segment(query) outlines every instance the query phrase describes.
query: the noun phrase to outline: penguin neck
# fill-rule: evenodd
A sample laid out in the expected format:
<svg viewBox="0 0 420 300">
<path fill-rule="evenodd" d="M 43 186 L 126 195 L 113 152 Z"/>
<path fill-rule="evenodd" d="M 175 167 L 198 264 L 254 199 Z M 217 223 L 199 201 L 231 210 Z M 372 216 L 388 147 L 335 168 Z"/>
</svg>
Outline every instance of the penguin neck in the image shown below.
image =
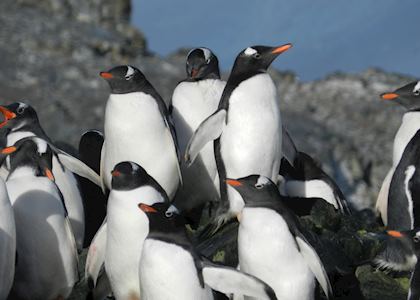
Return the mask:
<svg viewBox="0 0 420 300">
<path fill-rule="evenodd" d="M 393 153 L 393 163 L 394 167 L 398 164 L 407 145 L 419 129 L 420 131 L 420 111 L 407 111 L 403 116 L 401 125 L 397 132 L 394 140 Z"/>
<path fill-rule="evenodd" d="M 26 137 L 32 136 L 36 136 L 41 138 L 49 142 L 50 140 L 47 136 L 44 131 L 39 124 L 33 123 L 31 124 L 25 124 L 22 126 L 15 129 L 13 129 L 8 133 L 7 138 L 7 143 L 9 146 L 14 144 L 17 141 Z"/>
<path fill-rule="evenodd" d="M 220 81 L 220 73 L 216 72 L 211 72 L 199 78 L 193 78 L 189 77 L 184 80 L 184 81 L 189 82 L 198 82 L 210 79 L 219 79 Z"/>
<path fill-rule="evenodd" d="M 32 166 L 19 166 L 10 172 L 10 173 L 7 180 L 19 179 L 21 178 L 30 177 L 34 177 L 38 175 L 36 169 Z"/>
</svg>

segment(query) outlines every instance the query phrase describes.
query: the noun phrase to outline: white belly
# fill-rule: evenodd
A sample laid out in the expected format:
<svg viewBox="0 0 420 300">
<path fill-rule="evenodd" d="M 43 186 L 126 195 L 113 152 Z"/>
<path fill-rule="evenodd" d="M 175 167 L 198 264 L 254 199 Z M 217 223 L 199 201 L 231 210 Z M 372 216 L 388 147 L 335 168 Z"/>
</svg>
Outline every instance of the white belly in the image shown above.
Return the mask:
<svg viewBox="0 0 420 300">
<path fill-rule="evenodd" d="M 42 177 L 32 177 L 11 179 L 7 182 L 7 186 L 15 215 L 16 224 L 17 246 L 18 260 L 13 291 L 23 299 L 54 299 L 59 296 L 68 297 L 77 279 L 77 254 L 74 249 L 73 238 L 64 217 L 64 209 L 55 187 L 49 179 Z"/>
<path fill-rule="evenodd" d="M 167 127 L 166 127 L 155 100 L 151 97 L 142 93 L 132 93 L 121 95 L 111 95 L 107 104 L 105 118 L 105 140 L 104 145 L 105 149 L 103 159 L 104 173 L 106 185 L 110 188 L 111 176 L 111 172 L 116 164 L 122 161 L 133 161 L 141 165 L 165 190 L 171 199 L 175 193 L 179 182 L 178 167 L 178 163 L 172 138 Z"/>
<path fill-rule="evenodd" d="M 208 287 L 202 288 L 200 285 L 197 273 L 192 256 L 185 250 L 177 245 L 151 239 L 145 240 L 140 267 L 140 280 L 142 300 L 158 300 L 162 299 L 181 300 L 202 300 L 213 299 L 211 291 Z"/>
<path fill-rule="evenodd" d="M 15 268 L 16 239 L 16 233 L 14 215 L 12 207 L 3 181 L 0 180 L 0 254 L 0 299 L 6 299 L 12 286 L 14 276 Z"/>
<path fill-rule="evenodd" d="M 288 299 L 292 300 L 299 299 L 313 299 L 315 284 L 313 275 L 296 246 L 296 243 L 288 228 L 287 224 L 281 216 L 273 211 L 265 208 L 244 208 L 242 215 L 238 235 L 238 252 L 241 271 L 249 273 L 261 279 L 271 286 L 274 290 L 278 299 Z"/>
<path fill-rule="evenodd" d="M 407 145 L 416 133 L 420 128 L 420 112 L 408 112 L 403 115 L 402 123 L 394 138 L 393 155 L 393 166 L 396 167 L 400 160 Z"/>
</svg>

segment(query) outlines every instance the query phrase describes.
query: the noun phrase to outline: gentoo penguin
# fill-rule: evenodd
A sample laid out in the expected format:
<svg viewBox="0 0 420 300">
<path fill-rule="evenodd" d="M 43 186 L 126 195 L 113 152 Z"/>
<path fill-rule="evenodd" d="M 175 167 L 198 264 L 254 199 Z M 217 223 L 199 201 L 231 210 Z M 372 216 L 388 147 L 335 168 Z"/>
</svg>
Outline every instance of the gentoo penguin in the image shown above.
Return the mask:
<svg viewBox="0 0 420 300">
<path fill-rule="evenodd" d="M 382 184 L 377 200 L 376 207 L 380 214 L 384 224 L 387 225 L 388 221 L 387 205 L 388 201 L 388 195 L 390 188 L 390 184 L 395 170 L 408 143 L 420 128 L 420 81 L 414 81 L 396 90 L 397 91 L 382 94 L 381 99 L 389 101 L 396 102 L 401 105 L 407 110 L 403 116 L 401 125 L 396 134 L 394 139 L 393 150 L 393 163 Z"/>
<path fill-rule="evenodd" d="M 218 59 L 210 49 L 201 47 L 193 49 L 188 53 L 186 63 L 187 78 L 178 84 L 173 93 L 170 109 L 173 119 L 177 135 L 177 139 L 180 152 L 184 153 L 188 143 L 193 133 L 204 120 L 216 111 L 226 82 L 220 79 L 220 75 Z M 219 198 L 218 188 L 219 184 L 213 145 L 212 141 L 204 147 L 192 165 L 187 168 L 185 163 L 181 162 L 181 171 L 183 179 L 183 184 L 180 188 L 174 201 L 174 205 L 182 211 L 191 209 L 197 206 L 203 205 L 206 201 L 217 201 Z"/>
<path fill-rule="evenodd" d="M 328 277 L 321 261 L 317 254 L 305 237 L 299 222 L 295 215 L 286 207 L 276 185 L 265 176 L 251 175 L 240 179 L 227 179 L 226 182 L 240 193 L 244 202 L 244 209 L 236 215 L 240 223 L 238 233 L 238 254 L 240 270 L 256 276 L 271 286 L 274 290 L 278 299 L 314 299 L 315 279 L 317 279 L 327 297 L 331 295 L 331 288 Z"/>
<path fill-rule="evenodd" d="M 101 168 L 101 175 L 107 188 L 111 187 L 111 172 L 115 165 L 122 161 L 132 161 L 140 164 L 164 189 L 171 200 L 173 198 L 181 180 L 174 129 L 166 106 L 163 100 L 141 71 L 133 66 L 126 65 L 115 67 L 106 72 L 101 72 L 100 76 L 108 82 L 111 92 L 106 106 L 104 131 L 105 139 L 102 149 Z"/>
<path fill-rule="evenodd" d="M 310 209 L 311 199 L 322 199 L 334 207 L 334 208 L 342 213 L 348 214 L 350 211 L 346 200 L 342 192 L 333 179 L 321 168 L 320 164 L 307 154 L 303 152 L 297 151 L 293 165 L 292 167 L 283 157 L 280 172 L 284 179 L 280 186 L 280 192 L 282 195 L 291 198 L 284 202 L 293 205 L 296 209 L 300 209 L 302 205 L 309 204 L 309 211 Z"/>
<path fill-rule="evenodd" d="M 418 130 L 408 143 L 405 148 L 394 171 L 389 187 L 387 206 L 387 229 L 392 230 L 409 230 L 420 227 L 420 159 L 419 155 L 420 151 L 420 130 Z M 414 266 L 416 262 L 416 257 L 410 248 L 406 248 L 400 243 L 398 239 L 392 239 L 387 242 L 385 250 L 375 259 L 380 266 L 400 271 L 405 270 L 411 270 Z"/>
<path fill-rule="evenodd" d="M 50 147 L 54 150 L 53 161 L 53 173 L 57 184 L 64 198 L 79 251 L 83 248 L 85 221 L 83 202 L 76 178 L 72 172 L 79 174 L 80 176 L 87 177 L 92 180 L 97 184 L 100 184 L 99 176 L 92 170 L 84 164 L 75 158 L 55 147 L 40 125 L 37 114 L 33 107 L 21 102 L 17 102 L 6 106 L 0 106 L 0 112 L 4 115 L 4 120 L 0 125 L 0 131 L 4 133 L 6 137 L 6 145 L 10 146 L 21 139 L 32 136 L 36 136 L 43 139 L 49 143 Z"/>
<path fill-rule="evenodd" d="M 112 188 L 109 196 L 107 210 L 107 229 L 105 260 L 105 270 L 108 276 L 114 296 L 120 300 L 127 300 L 140 299 L 139 272 L 139 265 L 143 243 L 148 233 L 148 229 L 146 221 L 147 216 L 138 209 L 138 204 L 142 203 L 151 205 L 158 202 L 169 203 L 168 197 L 162 187 L 140 166 L 133 162 L 122 162 L 117 164 L 112 172 Z"/>
<path fill-rule="evenodd" d="M 148 219 L 144 225 L 150 229 L 147 238 L 144 242 L 140 264 L 140 283 L 142 299 L 151 300 L 169 299 L 174 300 L 199 300 L 213 299 L 212 289 L 227 294 L 238 294 L 253 297 L 257 299 L 277 299 L 271 287 L 255 277 L 241 272 L 233 268 L 213 264 L 203 260 L 195 250 L 187 235 L 184 223 L 180 216 L 167 211 L 168 203 L 157 203 L 151 206 L 141 203 L 137 207 L 146 214 Z"/>
<path fill-rule="evenodd" d="M 406 247 L 411 249 L 417 259 L 417 262 L 420 255 L 420 228 L 418 227 L 412 230 L 402 231 L 390 230 L 386 231 L 386 234 L 374 234 L 382 239 L 384 238 L 388 240 L 398 241 L 398 242 Z M 407 300 L 420 300 L 420 263 L 416 263 L 414 269 L 411 274 L 410 285 Z M 408 260 L 412 258 L 407 257 Z"/>
<path fill-rule="evenodd" d="M 201 123 L 193 135 L 187 147 L 185 158 L 188 164 L 192 163 L 203 147 L 210 141 L 215 140 L 214 145 L 215 155 L 219 177 L 221 200 L 217 219 L 217 223 L 222 223 L 233 214 L 240 212 L 242 201 L 240 195 L 233 189 L 227 186 L 225 181 L 227 177 L 236 178 L 254 174 L 262 174 L 277 182 L 280 163 L 282 156 L 282 127 L 277 90 L 269 74 L 266 72 L 272 61 L 280 54 L 291 48 L 291 43 L 278 47 L 255 46 L 246 48 L 237 57 L 221 98 L 217 111 Z"/>
<path fill-rule="evenodd" d="M 0 299 L 6 299 L 12 286 L 15 270 L 16 238 L 16 232 L 14 215 L 11 203 L 3 179 L 0 179 L 0 254 Z"/>
<path fill-rule="evenodd" d="M 1 150 L 1 155 L 10 155 L 10 172 L 6 184 L 15 215 L 17 243 L 16 247 L 18 256 L 14 281 L 11 293 L 11 299 L 64 299 L 68 297 L 78 279 L 77 262 L 77 250 L 74 237 L 61 194 L 54 182 L 54 177 L 52 171 L 52 158 L 53 154 L 47 142 L 39 138 L 31 137 L 19 140 L 15 145 Z"/>
</svg>

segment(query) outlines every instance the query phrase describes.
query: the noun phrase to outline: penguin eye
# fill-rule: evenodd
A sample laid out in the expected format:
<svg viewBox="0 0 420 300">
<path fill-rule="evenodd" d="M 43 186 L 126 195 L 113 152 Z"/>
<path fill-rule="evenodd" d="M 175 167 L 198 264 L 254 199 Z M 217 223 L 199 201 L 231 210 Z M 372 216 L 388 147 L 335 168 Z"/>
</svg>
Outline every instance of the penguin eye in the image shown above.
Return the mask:
<svg viewBox="0 0 420 300">
<path fill-rule="evenodd" d="M 126 78 L 124 79 L 128 81 L 129 80 L 133 77 L 134 74 L 130 74 L 132 75 L 127 75 L 123 78 Z"/>
<path fill-rule="evenodd" d="M 261 189 L 265 186 L 262 184 L 257 183 L 255 186 L 255 188 L 260 189 Z"/>
<path fill-rule="evenodd" d="M 167 218 L 171 218 L 173 216 L 173 212 L 169 211 L 167 211 L 166 210 L 165 215 Z"/>
<path fill-rule="evenodd" d="M 420 237 L 418 236 L 414 236 L 413 240 L 416 244 L 417 243 L 420 241 Z"/>
<path fill-rule="evenodd" d="M 210 58 L 208 58 L 205 63 L 208 64 L 210 63 Z"/>
<path fill-rule="evenodd" d="M 420 88 L 419 90 L 416 90 L 412 93 L 416 96 L 419 96 L 420 94 Z"/>
<path fill-rule="evenodd" d="M 25 110 L 25 108 L 23 107 L 18 107 L 17 112 L 18 114 L 22 114 Z"/>
<path fill-rule="evenodd" d="M 258 52 L 254 54 L 254 58 L 259 59 L 261 58 L 261 56 Z"/>
</svg>

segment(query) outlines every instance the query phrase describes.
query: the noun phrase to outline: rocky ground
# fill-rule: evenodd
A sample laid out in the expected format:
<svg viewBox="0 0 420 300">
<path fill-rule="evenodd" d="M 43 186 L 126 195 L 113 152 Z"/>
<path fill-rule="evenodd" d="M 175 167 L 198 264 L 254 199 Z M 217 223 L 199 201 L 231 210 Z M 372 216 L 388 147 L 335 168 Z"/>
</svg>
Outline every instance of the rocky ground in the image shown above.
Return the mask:
<svg viewBox="0 0 420 300">
<path fill-rule="evenodd" d="M 6 104 L 22 100 L 34 106 L 38 112 L 42 124 L 53 140 L 67 141 L 76 147 L 80 136 L 85 130 L 93 128 L 102 129 L 104 108 L 108 93 L 108 85 L 98 76 L 99 72 L 118 64 L 133 64 L 141 69 L 168 102 L 178 81 L 184 77 L 184 60 L 187 49 L 182 49 L 166 58 L 159 57 L 150 52 L 143 34 L 130 25 L 130 0 L 96 0 L 92 1 L 72 0 L 1 0 L 0 5 L 0 58 L 0 103 Z M 391 161 L 392 139 L 399 125 L 403 111 L 398 105 L 381 101 L 378 95 L 408 82 L 413 78 L 387 73 L 374 69 L 369 69 L 359 74 L 333 74 L 317 81 L 301 82 L 294 73 L 270 70 L 280 92 L 282 112 L 285 124 L 299 148 L 320 160 L 356 208 L 371 208 Z M 360 279 L 372 270 L 365 266 L 357 272 Z M 385 299 L 370 295 L 365 299 Z M 372 282 L 366 279 L 362 285 L 369 286 Z"/>
</svg>

